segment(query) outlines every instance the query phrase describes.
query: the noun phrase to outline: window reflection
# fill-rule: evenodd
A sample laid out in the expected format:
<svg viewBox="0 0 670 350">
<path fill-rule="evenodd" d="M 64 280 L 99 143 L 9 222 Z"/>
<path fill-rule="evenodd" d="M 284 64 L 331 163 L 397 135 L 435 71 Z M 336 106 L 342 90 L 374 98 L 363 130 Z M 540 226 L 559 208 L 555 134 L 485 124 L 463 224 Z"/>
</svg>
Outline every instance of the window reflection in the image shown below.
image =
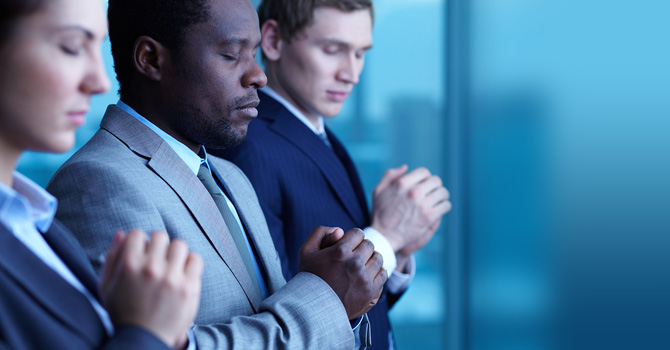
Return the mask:
<svg viewBox="0 0 670 350">
<path fill-rule="evenodd" d="M 413 1 L 394 0 L 375 2 L 374 48 L 367 54 L 365 66 L 360 82 L 340 115 L 326 122 L 347 147 L 358 168 L 369 199 L 372 191 L 386 169 L 408 163 L 410 169 L 423 166 L 444 178 L 445 112 L 444 100 L 445 70 L 445 1 L 435 0 Z M 446 309 L 446 291 L 444 287 L 446 230 L 443 224 L 431 242 L 416 254 L 417 274 L 405 295 L 393 308 L 390 315 L 398 349 L 443 349 L 445 344 L 443 335 Z"/>
</svg>

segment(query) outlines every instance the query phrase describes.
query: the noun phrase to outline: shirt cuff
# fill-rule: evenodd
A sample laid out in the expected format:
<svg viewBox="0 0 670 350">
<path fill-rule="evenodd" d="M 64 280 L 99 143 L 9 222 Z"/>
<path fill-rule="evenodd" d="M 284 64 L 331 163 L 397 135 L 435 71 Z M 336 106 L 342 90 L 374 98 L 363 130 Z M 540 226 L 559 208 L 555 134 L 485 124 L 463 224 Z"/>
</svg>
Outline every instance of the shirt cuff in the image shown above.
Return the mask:
<svg viewBox="0 0 670 350">
<path fill-rule="evenodd" d="M 355 350 L 364 350 L 368 348 L 372 344 L 371 337 L 371 332 L 370 325 L 367 313 L 362 316 L 359 319 L 356 326 L 351 329 L 354 335 L 355 344 L 354 347 Z"/>
<path fill-rule="evenodd" d="M 380 232 L 375 229 L 371 227 L 366 227 L 363 231 L 366 239 L 372 242 L 374 246 L 376 251 L 382 255 L 383 261 L 383 267 L 387 272 L 389 279 L 394 273 L 397 263 L 395 253 L 391 245 L 388 241 Z"/>
<path fill-rule="evenodd" d="M 413 279 L 416 273 L 416 263 L 414 255 L 412 255 L 405 268 L 405 271 L 401 272 L 396 270 L 393 274 L 389 276 L 386 283 L 386 287 L 389 292 L 393 294 L 398 294 L 406 290 L 408 286 Z"/>
<path fill-rule="evenodd" d="M 187 346 L 185 350 L 196 350 L 197 348 L 193 330 L 192 328 L 188 330 L 187 335 L 188 338 L 187 342 Z"/>
</svg>

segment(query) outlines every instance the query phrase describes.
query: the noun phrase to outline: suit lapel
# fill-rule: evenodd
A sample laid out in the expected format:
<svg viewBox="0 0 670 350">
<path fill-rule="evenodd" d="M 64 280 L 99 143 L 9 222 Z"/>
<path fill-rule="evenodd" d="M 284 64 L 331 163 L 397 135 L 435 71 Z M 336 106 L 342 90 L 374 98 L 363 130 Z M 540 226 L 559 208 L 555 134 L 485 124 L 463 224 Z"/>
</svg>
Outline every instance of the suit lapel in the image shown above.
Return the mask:
<svg viewBox="0 0 670 350">
<path fill-rule="evenodd" d="M 69 328 L 94 344 L 106 336 L 103 325 L 90 303 L 85 296 L 71 285 L 56 272 L 48 266 L 10 232 L 4 226 L 0 225 L 0 269 L 4 270 L 10 276 L 30 295 L 56 318 Z M 64 247 L 52 248 L 57 254 L 75 274 L 82 271 L 81 260 Z M 51 242 L 63 238 L 60 227 L 50 230 Z M 88 272 L 83 274 L 89 277 L 79 280 L 83 283 L 90 284 L 90 281 L 83 281 L 91 277 Z"/>
<path fill-rule="evenodd" d="M 320 138 L 279 103 L 260 91 L 261 102 L 259 106 L 259 114 L 265 119 L 273 120 L 269 128 L 294 145 L 319 168 L 333 190 L 333 192 L 354 222 L 361 223 L 367 223 L 366 218 L 367 206 L 362 207 L 354 191 L 354 185 L 342 163 L 333 150 L 326 146 Z"/>
<path fill-rule="evenodd" d="M 42 235 L 52 249 L 68 267 L 71 271 L 91 294 L 99 301 L 101 300 L 98 285 L 98 278 L 88 260 L 84 252 L 80 248 L 79 243 L 71 235 L 65 227 L 59 221 L 54 220 L 49 231 Z"/>
<path fill-rule="evenodd" d="M 245 293 L 252 307 L 256 312 L 262 298 L 255 290 L 239 253 L 220 212 L 210 195 L 197 177 L 179 157 L 166 142 L 140 122 L 114 106 L 110 105 L 101 126 L 117 137 L 132 150 L 140 155 L 149 159 L 148 166 L 173 189 L 193 216 L 214 248 L 235 277 Z"/>
<path fill-rule="evenodd" d="M 365 225 L 369 224 L 370 220 L 367 201 L 359 175 L 355 166 L 344 146 L 334 134 L 326 126 L 326 131 L 334 151 L 341 161 L 347 172 L 360 206 L 360 207 L 364 209 L 363 212 L 365 219 Z"/>
</svg>

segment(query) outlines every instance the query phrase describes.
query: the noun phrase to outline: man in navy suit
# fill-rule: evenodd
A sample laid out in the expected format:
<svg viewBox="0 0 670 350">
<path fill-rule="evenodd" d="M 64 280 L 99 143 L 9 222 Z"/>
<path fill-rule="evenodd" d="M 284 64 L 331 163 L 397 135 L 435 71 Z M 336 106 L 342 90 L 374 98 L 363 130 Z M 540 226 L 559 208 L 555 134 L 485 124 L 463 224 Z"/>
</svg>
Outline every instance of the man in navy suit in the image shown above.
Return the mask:
<svg viewBox="0 0 670 350">
<path fill-rule="evenodd" d="M 372 46 L 373 9 L 371 0 L 320 0 L 298 4 L 297 0 L 262 1 L 258 10 L 262 35 L 262 49 L 269 85 L 260 91 L 259 117 L 249 125 L 247 139 L 240 146 L 218 153 L 239 166 L 254 185 L 282 262 L 284 275 L 289 278 L 298 271 L 299 250 L 311 228 L 317 225 L 330 225 L 344 228 L 365 227 L 366 238 L 372 241 L 384 259 L 384 265 L 390 277 L 380 300 L 368 313 L 372 329 L 372 349 L 394 349 L 387 311 L 407 287 L 414 273 L 412 254 L 430 240 L 438 227 L 442 216 L 451 209 L 448 192 L 442 185 L 441 179 L 422 167 L 408 173 L 406 166 L 388 170 L 374 190 L 372 210 L 370 214 L 356 168 L 343 145 L 325 125 L 322 118 L 336 116 L 358 80 L 363 67 L 365 54 Z"/>
</svg>

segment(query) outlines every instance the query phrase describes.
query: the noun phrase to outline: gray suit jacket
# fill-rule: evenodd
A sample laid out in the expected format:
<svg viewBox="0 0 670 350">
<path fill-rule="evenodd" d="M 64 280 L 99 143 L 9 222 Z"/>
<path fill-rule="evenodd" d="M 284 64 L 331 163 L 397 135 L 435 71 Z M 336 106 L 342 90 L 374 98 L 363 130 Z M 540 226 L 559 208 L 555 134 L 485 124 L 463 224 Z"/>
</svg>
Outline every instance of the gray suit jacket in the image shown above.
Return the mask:
<svg viewBox="0 0 670 350">
<path fill-rule="evenodd" d="M 265 300 L 255 291 L 222 217 L 210 195 L 198 179 L 166 142 L 139 121 L 112 105 L 107 110 L 97 133 L 57 171 L 47 188 L 59 201 L 57 217 L 77 236 L 95 267 L 99 269 L 116 230 L 142 229 L 147 231 L 164 230 L 172 237 L 184 239 L 192 250 L 200 254 L 205 262 L 201 302 L 194 329 L 199 349 L 351 349 L 354 343 L 353 336 L 344 308 L 336 294 L 323 280 L 309 273 L 300 273 L 287 284 L 283 278 L 280 263 L 254 190 L 245 175 L 233 164 L 216 157 L 209 158 L 211 164 L 219 173 L 257 250 L 259 263 L 266 273 L 270 297 Z"/>
</svg>

